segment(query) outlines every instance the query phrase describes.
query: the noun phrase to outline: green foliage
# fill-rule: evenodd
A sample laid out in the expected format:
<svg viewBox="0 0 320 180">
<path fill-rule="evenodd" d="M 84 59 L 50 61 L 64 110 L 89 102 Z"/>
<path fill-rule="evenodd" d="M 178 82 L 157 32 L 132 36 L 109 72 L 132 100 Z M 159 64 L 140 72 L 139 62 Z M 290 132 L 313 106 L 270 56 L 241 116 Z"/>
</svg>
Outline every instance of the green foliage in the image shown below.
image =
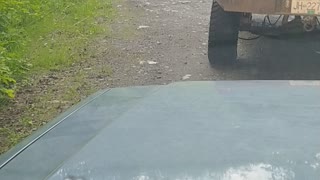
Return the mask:
<svg viewBox="0 0 320 180">
<path fill-rule="evenodd" d="M 14 98 L 15 82 L 25 76 L 26 71 L 31 70 L 34 72 L 45 70 L 55 69 L 69 65 L 82 58 L 86 55 L 85 45 L 90 38 L 94 35 L 105 30 L 98 25 L 97 19 L 109 19 L 112 15 L 112 11 L 111 0 L 18 0 L 0 0 L 0 103 L 2 98 Z"/>
<path fill-rule="evenodd" d="M 21 73 L 26 70 L 26 64 L 18 53 L 22 48 L 25 44 L 26 40 L 26 35 L 24 29 L 25 25 L 30 24 L 30 21 L 40 18 L 39 13 L 41 8 L 39 5 L 40 1 L 36 0 L 0 0 L 0 99 L 7 97 L 14 98 L 14 86 L 16 82 L 15 75 Z"/>
<path fill-rule="evenodd" d="M 13 86 L 16 82 L 12 77 L 11 79 L 11 74 L 12 74 L 9 68 L 5 63 L 10 60 L 7 56 L 3 55 L 5 53 L 1 53 L 1 49 L 0 51 L 0 99 L 4 98 L 3 96 L 11 98 L 14 98 L 14 92 L 12 88 Z"/>
</svg>

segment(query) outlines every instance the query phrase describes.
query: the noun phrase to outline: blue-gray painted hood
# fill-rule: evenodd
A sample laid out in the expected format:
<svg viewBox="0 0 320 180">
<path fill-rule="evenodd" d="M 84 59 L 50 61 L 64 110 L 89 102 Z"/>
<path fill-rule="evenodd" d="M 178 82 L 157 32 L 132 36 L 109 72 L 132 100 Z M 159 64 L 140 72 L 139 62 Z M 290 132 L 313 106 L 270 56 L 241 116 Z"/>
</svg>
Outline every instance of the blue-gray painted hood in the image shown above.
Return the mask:
<svg viewBox="0 0 320 180">
<path fill-rule="evenodd" d="M 0 164 L 4 165 L 0 170 L 0 180 L 36 180 L 40 179 L 57 180 L 132 180 L 173 179 L 204 180 L 208 179 L 221 180 L 320 180 L 320 82 L 310 81 L 233 81 L 229 82 L 198 82 L 176 83 L 165 86 L 158 86 L 123 88 L 113 89 L 98 93 L 81 104 L 62 115 L 9 152 L 0 158 Z"/>
</svg>

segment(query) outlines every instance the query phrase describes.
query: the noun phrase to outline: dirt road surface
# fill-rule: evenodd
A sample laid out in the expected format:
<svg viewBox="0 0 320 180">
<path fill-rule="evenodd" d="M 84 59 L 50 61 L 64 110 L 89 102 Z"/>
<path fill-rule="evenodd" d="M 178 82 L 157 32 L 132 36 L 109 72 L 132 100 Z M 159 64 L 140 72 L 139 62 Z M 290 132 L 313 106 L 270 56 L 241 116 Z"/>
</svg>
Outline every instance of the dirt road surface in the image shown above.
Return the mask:
<svg viewBox="0 0 320 180">
<path fill-rule="evenodd" d="M 257 40 L 251 41 L 239 40 L 239 62 L 235 65 L 229 68 L 219 69 L 214 69 L 210 67 L 207 59 L 207 43 L 209 18 L 212 0 L 187 0 L 183 1 L 179 0 L 125 0 L 125 6 L 118 5 L 119 12 L 129 11 L 134 13 L 139 12 L 139 16 L 132 24 L 134 31 L 135 37 L 129 40 L 121 39 L 123 40 L 115 39 L 112 44 L 123 51 L 127 55 L 125 59 L 118 58 L 111 60 L 114 72 L 111 86 L 123 86 L 157 84 L 166 84 L 171 82 L 187 80 L 258 80 L 316 79 L 320 79 L 320 41 L 313 37 L 309 37 L 289 39 L 284 38 L 280 39 L 272 39 L 264 37 Z M 131 21 L 124 18 L 124 21 L 119 20 L 116 27 L 121 28 L 126 22 Z M 246 37 L 250 35 L 241 32 L 240 36 Z"/>
</svg>

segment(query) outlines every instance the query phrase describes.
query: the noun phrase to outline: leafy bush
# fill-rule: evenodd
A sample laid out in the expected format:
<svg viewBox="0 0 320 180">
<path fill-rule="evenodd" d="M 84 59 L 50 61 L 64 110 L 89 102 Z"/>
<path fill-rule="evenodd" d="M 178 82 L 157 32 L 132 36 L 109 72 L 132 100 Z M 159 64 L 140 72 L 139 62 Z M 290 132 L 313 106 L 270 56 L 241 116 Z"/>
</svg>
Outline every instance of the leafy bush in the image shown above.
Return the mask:
<svg viewBox="0 0 320 180">
<path fill-rule="evenodd" d="M 26 38 L 24 32 L 24 27 L 28 22 L 37 18 L 40 11 L 39 1 L 35 0 L 0 0 L 0 99 L 5 97 L 14 98 L 14 85 L 16 82 L 14 75 L 24 71 L 24 62 L 21 58 L 17 53 L 25 43 Z"/>
</svg>

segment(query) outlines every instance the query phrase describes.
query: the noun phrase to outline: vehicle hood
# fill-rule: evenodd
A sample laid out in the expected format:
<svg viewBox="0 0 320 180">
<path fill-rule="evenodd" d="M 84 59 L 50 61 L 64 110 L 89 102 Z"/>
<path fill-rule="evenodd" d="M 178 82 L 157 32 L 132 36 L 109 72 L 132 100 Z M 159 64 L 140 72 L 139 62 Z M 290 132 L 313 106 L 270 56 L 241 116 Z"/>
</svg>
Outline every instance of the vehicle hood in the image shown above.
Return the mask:
<svg viewBox="0 0 320 180">
<path fill-rule="evenodd" d="M 199 180 L 211 179 L 222 180 L 265 180 L 320 179 L 320 82 L 312 81 L 223 81 L 219 82 L 184 82 L 161 86 L 134 87 L 109 89 L 98 93 L 62 115 L 1 157 L 0 162 L 0 180 L 35 180 L 39 179 L 58 180 L 127 180 L 178 179 Z"/>
</svg>

